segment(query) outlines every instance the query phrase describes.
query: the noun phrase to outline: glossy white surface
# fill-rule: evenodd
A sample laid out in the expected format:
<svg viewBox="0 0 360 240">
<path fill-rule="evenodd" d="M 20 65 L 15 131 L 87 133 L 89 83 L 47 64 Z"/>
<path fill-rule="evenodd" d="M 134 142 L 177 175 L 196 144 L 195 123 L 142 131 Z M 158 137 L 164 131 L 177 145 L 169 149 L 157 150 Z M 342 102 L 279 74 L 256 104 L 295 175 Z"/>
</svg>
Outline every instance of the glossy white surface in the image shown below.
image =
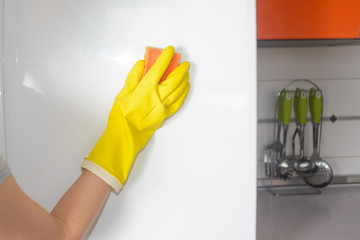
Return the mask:
<svg viewBox="0 0 360 240">
<path fill-rule="evenodd" d="M 206 239 L 210 240 L 227 239 L 255 239 L 256 179 L 256 66 L 255 0 L 195 1 L 191 0 L 177 1 L 114 0 L 98 1 L 12 0 L 5 3 L 5 88 L 8 158 L 16 178 L 25 191 L 49 210 L 79 175 L 82 160 L 90 151 L 104 130 L 109 111 L 115 96 L 122 87 L 127 74 L 135 62 L 143 57 L 146 46 L 164 47 L 170 44 L 183 54 L 183 59 L 191 62 L 191 91 L 182 109 L 156 132 L 144 151 L 139 154 L 125 189 L 118 195 L 111 195 L 89 239 Z"/>
</svg>

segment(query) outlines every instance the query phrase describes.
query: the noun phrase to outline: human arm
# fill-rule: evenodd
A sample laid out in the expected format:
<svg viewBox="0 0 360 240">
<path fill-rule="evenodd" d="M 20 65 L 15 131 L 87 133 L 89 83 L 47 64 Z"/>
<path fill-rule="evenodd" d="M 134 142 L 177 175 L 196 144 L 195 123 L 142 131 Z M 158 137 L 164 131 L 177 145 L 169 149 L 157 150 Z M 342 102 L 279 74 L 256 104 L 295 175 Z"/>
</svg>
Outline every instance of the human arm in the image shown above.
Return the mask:
<svg viewBox="0 0 360 240">
<path fill-rule="evenodd" d="M 158 83 L 171 60 L 174 53 L 173 47 L 168 47 L 145 76 L 143 78 L 144 61 L 138 61 L 130 72 L 128 76 L 124 87 L 117 96 L 110 114 L 107 127 L 105 132 L 83 164 L 83 173 L 64 195 L 60 200 L 51 213 L 49 213 L 24 193 L 16 182 L 12 174 L 0 187 L 0 239 L 81 239 L 91 226 L 102 208 L 111 189 L 118 192 L 125 183 L 137 154 L 147 143 L 156 129 L 160 127 L 165 119 L 175 113 L 183 103 L 189 91 L 189 63 L 185 62 L 172 72 L 164 82 Z"/>
<path fill-rule="evenodd" d="M 43 208 L 28 196 L 24 192 L 17 183 L 11 174 L 4 183 L 0 185 L 0 239 L 57 239 L 61 240 L 80 239 L 84 236 L 96 218 L 104 204 L 110 192 L 110 186 L 95 175 L 85 170 L 59 201 L 50 214 Z"/>
<path fill-rule="evenodd" d="M 97 176 L 90 172 L 84 169 L 82 174 L 77 180 L 62 197 L 51 212 L 51 216 L 58 220 L 64 227 L 68 239 L 82 239 L 86 234 L 94 222 L 104 205 L 111 191 L 111 187 L 105 182 Z"/>
</svg>

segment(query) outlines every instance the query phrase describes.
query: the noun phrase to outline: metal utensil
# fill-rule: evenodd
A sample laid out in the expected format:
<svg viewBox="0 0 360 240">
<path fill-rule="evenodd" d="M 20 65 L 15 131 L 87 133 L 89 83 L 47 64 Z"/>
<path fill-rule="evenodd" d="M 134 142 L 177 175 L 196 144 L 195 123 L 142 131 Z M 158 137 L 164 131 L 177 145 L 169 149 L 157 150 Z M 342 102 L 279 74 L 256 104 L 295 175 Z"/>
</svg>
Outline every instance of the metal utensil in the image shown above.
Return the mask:
<svg viewBox="0 0 360 240">
<path fill-rule="evenodd" d="M 277 101 L 277 123 L 275 141 L 271 144 L 266 147 L 264 157 L 265 168 L 265 172 L 267 176 L 277 176 L 279 172 L 275 171 L 277 164 L 278 161 L 280 160 L 281 154 L 283 150 L 283 146 L 280 140 L 281 128 L 282 123 L 283 119 L 282 108 L 282 100 L 283 100 L 280 94 L 279 95 Z"/>
<path fill-rule="evenodd" d="M 301 89 L 297 88 L 295 92 L 294 99 L 294 106 L 295 118 L 297 126 L 297 132 L 299 136 L 300 146 L 300 155 L 298 159 L 294 163 L 294 169 L 301 177 L 305 177 L 313 175 L 316 171 L 317 168 L 314 162 L 307 159 L 304 155 L 304 138 L 306 121 L 307 111 L 307 96 L 305 91 Z"/>
<path fill-rule="evenodd" d="M 290 119 L 292 103 L 292 97 L 291 93 L 284 89 L 280 92 L 281 104 L 280 108 L 282 112 L 282 125 L 283 129 L 282 150 L 281 158 L 278 165 L 277 166 L 277 171 L 279 172 L 279 176 L 280 178 L 285 180 L 289 178 L 292 174 L 292 167 L 289 166 L 288 158 L 286 154 L 287 135 Z"/>
<path fill-rule="evenodd" d="M 312 126 L 313 124 L 313 153 L 310 158 L 310 161 L 316 165 L 316 171 L 313 175 L 304 177 L 304 181 L 308 184 L 314 187 L 324 187 L 328 185 L 331 181 L 333 177 L 333 173 L 330 165 L 324 160 L 319 156 L 318 146 L 319 142 L 319 126 L 321 119 L 322 110 L 323 102 L 323 98 L 320 90 L 318 89 L 312 88 L 309 95 L 309 104 L 311 116 Z"/>
</svg>

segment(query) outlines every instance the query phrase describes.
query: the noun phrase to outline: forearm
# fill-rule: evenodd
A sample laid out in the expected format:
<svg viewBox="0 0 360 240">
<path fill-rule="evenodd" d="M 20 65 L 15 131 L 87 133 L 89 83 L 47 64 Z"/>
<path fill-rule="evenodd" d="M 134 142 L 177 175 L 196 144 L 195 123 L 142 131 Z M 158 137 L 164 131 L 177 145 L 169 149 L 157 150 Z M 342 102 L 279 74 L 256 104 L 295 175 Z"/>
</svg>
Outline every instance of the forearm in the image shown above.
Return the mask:
<svg viewBox="0 0 360 240">
<path fill-rule="evenodd" d="M 85 169 L 82 174 L 59 201 L 52 211 L 51 216 L 55 218 L 64 228 L 68 239 L 81 239 L 86 234 L 100 212 L 111 190 L 108 184 L 95 175 Z"/>
<path fill-rule="evenodd" d="M 50 216 L 48 212 L 24 193 L 11 174 L 4 183 L 0 185 L 0 239 L 66 239 L 65 232 L 63 228 L 54 218 Z"/>
<path fill-rule="evenodd" d="M 61 199 L 50 214 L 38 204 L 24 193 L 11 174 L 4 183 L 0 185 L 0 239 L 64 239 L 68 240 L 73 239 L 81 239 L 86 234 L 102 208 L 110 192 L 110 187 L 102 180 L 95 175 L 88 171 L 84 170 L 82 174 Z"/>
</svg>

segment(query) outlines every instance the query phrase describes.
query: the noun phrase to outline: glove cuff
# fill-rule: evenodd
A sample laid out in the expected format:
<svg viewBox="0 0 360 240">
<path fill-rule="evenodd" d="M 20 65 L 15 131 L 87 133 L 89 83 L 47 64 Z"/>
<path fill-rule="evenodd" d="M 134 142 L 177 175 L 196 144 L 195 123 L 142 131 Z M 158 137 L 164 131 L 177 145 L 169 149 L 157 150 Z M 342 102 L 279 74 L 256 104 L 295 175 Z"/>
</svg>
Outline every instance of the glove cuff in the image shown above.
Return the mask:
<svg viewBox="0 0 360 240">
<path fill-rule="evenodd" d="M 118 180 L 112 175 L 97 164 L 87 159 L 84 159 L 84 160 L 81 167 L 88 170 L 99 177 L 103 180 L 109 185 L 110 185 L 115 193 L 119 193 L 119 192 L 122 188 L 122 186 Z"/>
</svg>

